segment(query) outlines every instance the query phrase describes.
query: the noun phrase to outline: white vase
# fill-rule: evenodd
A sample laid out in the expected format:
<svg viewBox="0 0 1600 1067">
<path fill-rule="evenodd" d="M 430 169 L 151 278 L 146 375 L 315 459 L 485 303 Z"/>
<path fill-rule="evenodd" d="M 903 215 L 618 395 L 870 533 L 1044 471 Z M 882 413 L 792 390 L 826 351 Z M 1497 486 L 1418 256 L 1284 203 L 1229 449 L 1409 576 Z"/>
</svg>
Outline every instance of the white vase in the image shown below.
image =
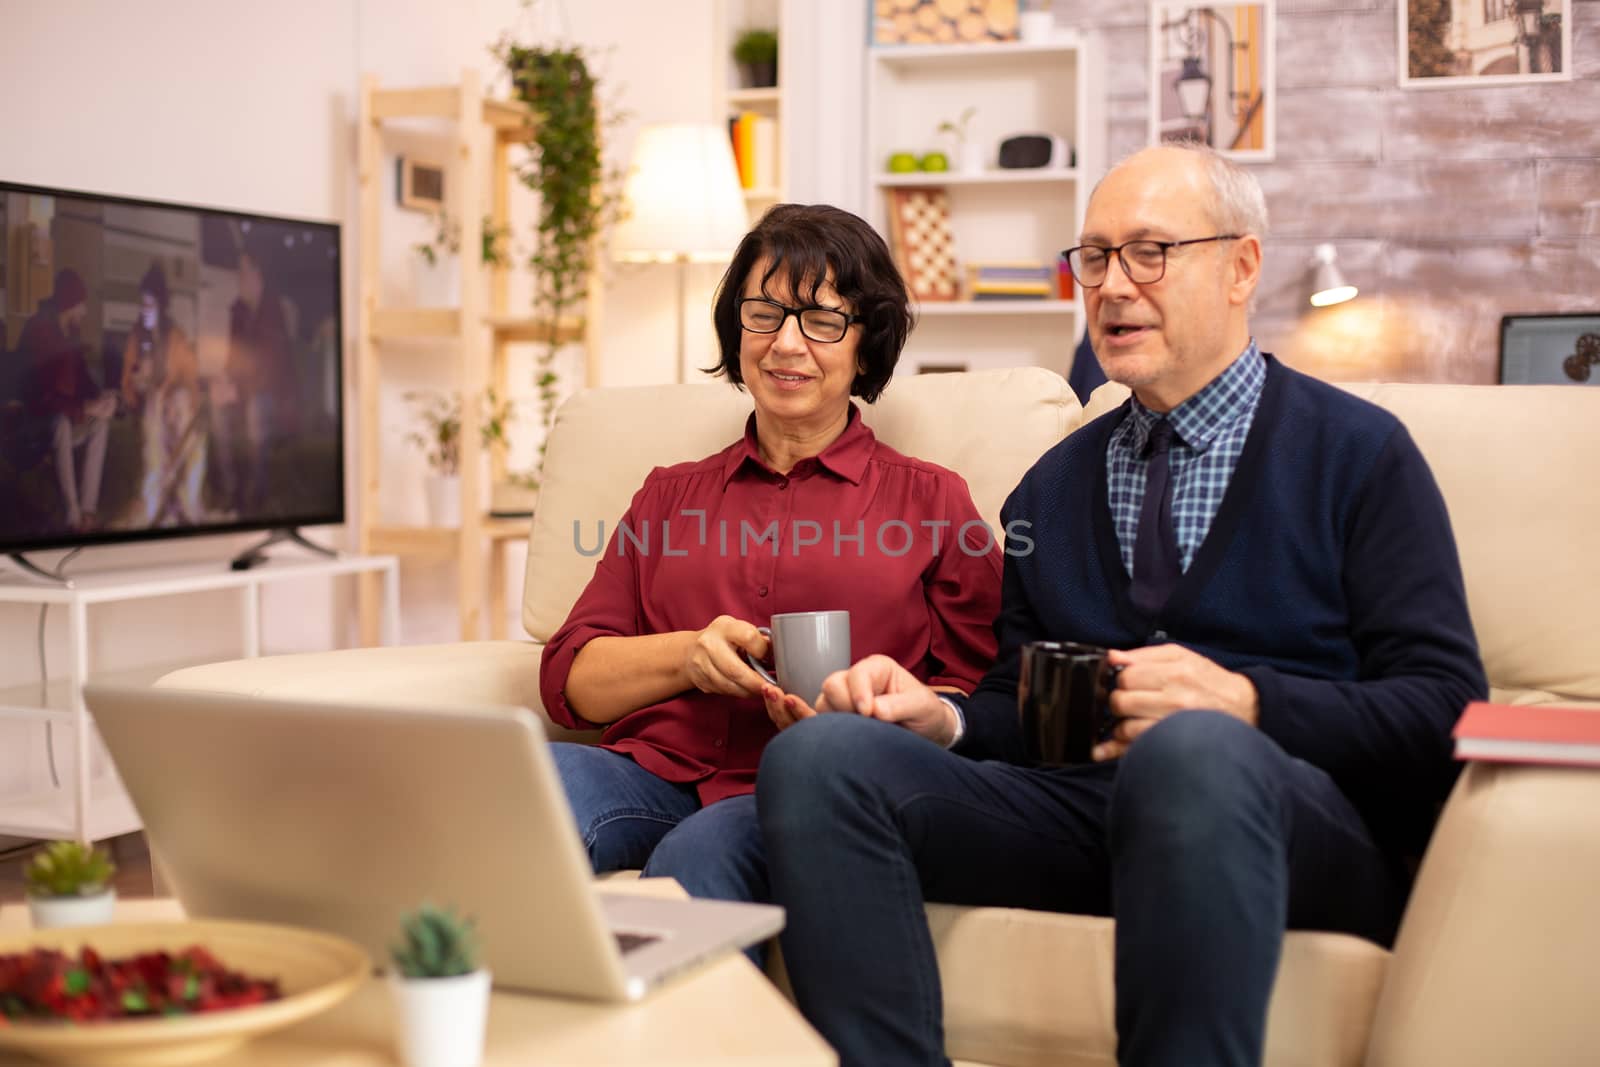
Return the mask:
<svg viewBox="0 0 1600 1067">
<path fill-rule="evenodd" d="M 439 252 L 431 263 L 419 254 L 413 258 L 413 298 L 415 306 L 427 308 L 456 307 L 460 300 L 460 256 Z"/>
<path fill-rule="evenodd" d="M 460 479 L 458 475 L 445 475 L 431 474 L 423 481 L 428 510 L 429 522 L 432 526 L 455 528 L 462 524 Z"/>
<path fill-rule="evenodd" d="M 108 888 L 99 893 L 88 896 L 68 896 L 50 897 L 29 895 L 27 899 L 33 926 L 38 929 L 108 924 L 113 920 L 116 896 L 114 888 Z"/>
<path fill-rule="evenodd" d="M 981 173 L 986 169 L 987 161 L 984 146 L 976 141 L 969 139 L 963 143 L 961 151 L 961 169 L 968 173 Z"/>
<path fill-rule="evenodd" d="M 476 1067 L 482 1060 L 492 975 L 484 968 L 470 974 L 446 978 L 408 979 L 391 970 L 389 981 L 395 1013 L 397 1047 L 401 1063 L 408 1067 Z"/>
<path fill-rule="evenodd" d="M 1053 10 L 1032 10 L 1021 12 L 1019 16 L 1019 30 L 1021 41 L 1029 43 L 1043 43 L 1051 40 L 1055 33 L 1055 22 Z"/>
</svg>

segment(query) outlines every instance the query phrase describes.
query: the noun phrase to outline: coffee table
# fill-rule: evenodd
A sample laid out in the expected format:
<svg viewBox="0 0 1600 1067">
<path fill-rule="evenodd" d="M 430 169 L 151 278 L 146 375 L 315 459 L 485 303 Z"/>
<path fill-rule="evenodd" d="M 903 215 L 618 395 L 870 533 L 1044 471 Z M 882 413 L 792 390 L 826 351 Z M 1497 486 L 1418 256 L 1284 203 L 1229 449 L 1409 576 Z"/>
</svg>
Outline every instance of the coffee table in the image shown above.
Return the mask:
<svg viewBox="0 0 1600 1067">
<path fill-rule="evenodd" d="M 615 1006 L 560 998 L 496 992 L 492 997 L 483 1067 L 538 1064 L 542 1067 L 621 1067 L 643 1063 L 658 1067 L 707 1067 L 733 1063 L 774 1067 L 837 1067 L 836 1055 L 769 981 L 743 955 L 736 953 L 671 983 L 635 1004 Z M 389 993 L 380 979 L 371 979 L 338 1007 L 296 1026 L 257 1039 L 226 1059 L 228 1067 L 393 1067 L 395 1060 Z M 117 921 L 151 921 L 183 918 L 176 900 L 119 901 Z M 601 891 L 681 896 L 682 890 L 667 878 L 597 883 Z M 29 921 L 25 904 L 0 906 L 0 929 L 26 928 Z"/>
</svg>

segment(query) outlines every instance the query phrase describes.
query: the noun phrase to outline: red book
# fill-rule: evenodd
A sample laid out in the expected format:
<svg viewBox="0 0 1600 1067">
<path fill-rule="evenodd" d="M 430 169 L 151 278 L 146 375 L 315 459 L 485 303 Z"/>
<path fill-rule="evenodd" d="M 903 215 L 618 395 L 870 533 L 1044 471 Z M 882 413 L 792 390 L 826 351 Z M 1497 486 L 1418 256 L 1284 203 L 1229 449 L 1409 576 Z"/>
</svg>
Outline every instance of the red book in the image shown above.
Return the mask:
<svg viewBox="0 0 1600 1067">
<path fill-rule="evenodd" d="M 1516 706 L 1474 702 L 1465 709 L 1454 730 L 1456 759 L 1586 766 L 1600 766 L 1600 709 L 1546 706 Z"/>
</svg>

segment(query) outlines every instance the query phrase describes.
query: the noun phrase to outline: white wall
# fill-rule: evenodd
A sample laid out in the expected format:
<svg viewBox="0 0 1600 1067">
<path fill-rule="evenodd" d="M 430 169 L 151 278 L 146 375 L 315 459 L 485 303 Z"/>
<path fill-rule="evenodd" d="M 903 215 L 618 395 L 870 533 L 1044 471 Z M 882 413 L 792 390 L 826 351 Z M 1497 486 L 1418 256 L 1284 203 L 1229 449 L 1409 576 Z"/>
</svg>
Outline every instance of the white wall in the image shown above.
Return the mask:
<svg viewBox="0 0 1600 1067">
<path fill-rule="evenodd" d="M 0 176 L 17 181 L 345 222 L 346 366 L 351 363 L 355 251 L 353 163 L 355 98 L 361 73 L 371 71 L 393 87 L 454 80 L 465 66 L 498 75 L 488 47 L 507 29 L 526 42 L 561 37 L 584 44 L 595 58 L 610 99 L 628 116 L 609 133 L 608 156 L 625 165 L 638 127 L 645 122 L 713 119 L 712 0 L 612 0 L 606 3 L 548 0 L 529 14 L 514 0 L 282 0 L 266 7 L 237 0 L 172 0 L 131 6 L 118 0 L 22 0 L 0 10 L 0 95 L 12 103 L 0 111 Z M 237 654 L 237 602 L 222 594 L 98 607 L 91 612 L 91 667 L 100 671 Z M 614 267 L 602 330 L 604 385 L 671 379 L 675 296 L 670 270 Z M 266 596 L 263 642 L 269 653 L 321 648 L 346 640 L 351 628 L 349 592 L 313 583 Z M 451 640 L 455 632 L 454 600 L 447 573 L 407 565 L 402 586 L 404 640 Z M 418 354 L 384 387 L 385 479 L 395 486 L 418 485 L 423 465 L 402 443 L 400 390 L 432 383 L 428 357 Z M 250 539 L 235 537 L 91 550 L 75 561 L 75 569 L 119 568 L 180 559 L 226 560 Z M 0 721 L 0 794 L 46 785 L 43 728 Z M 0 688 L 37 681 L 36 611 L 0 604 Z M 387 291 L 409 287 L 419 220 L 390 213 L 382 280 Z M 689 292 L 691 351 L 712 352 L 709 303 L 718 270 L 698 267 Z M 65 663 L 64 627 L 57 611 L 46 633 L 53 674 Z M 411 507 L 417 494 L 400 489 L 385 506 Z M 338 543 L 340 530 L 311 531 L 325 543 Z"/>
</svg>

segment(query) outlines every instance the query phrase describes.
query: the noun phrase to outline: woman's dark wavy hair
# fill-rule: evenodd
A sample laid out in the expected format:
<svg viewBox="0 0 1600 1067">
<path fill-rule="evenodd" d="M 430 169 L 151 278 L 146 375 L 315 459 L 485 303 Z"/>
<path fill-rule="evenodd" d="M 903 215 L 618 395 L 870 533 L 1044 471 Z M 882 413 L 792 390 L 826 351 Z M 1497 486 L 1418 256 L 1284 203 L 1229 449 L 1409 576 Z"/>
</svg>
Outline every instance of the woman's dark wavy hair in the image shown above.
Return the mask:
<svg viewBox="0 0 1600 1067">
<path fill-rule="evenodd" d="M 914 322 L 908 290 L 883 239 L 861 217 L 829 205 L 780 204 L 768 210 L 741 242 L 717 290 L 713 315 L 722 361 L 705 372 L 725 375 L 733 384 L 743 386 L 739 357 L 741 332 L 738 305 L 751 272 L 764 257 L 769 262 L 761 280 L 761 292 L 778 271 L 785 271 L 795 293 L 769 293 L 783 302 L 816 303 L 819 287 L 828 282 L 859 318 L 858 372 L 850 392 L 871 404 L 888 384 Z"/>
</svg>

